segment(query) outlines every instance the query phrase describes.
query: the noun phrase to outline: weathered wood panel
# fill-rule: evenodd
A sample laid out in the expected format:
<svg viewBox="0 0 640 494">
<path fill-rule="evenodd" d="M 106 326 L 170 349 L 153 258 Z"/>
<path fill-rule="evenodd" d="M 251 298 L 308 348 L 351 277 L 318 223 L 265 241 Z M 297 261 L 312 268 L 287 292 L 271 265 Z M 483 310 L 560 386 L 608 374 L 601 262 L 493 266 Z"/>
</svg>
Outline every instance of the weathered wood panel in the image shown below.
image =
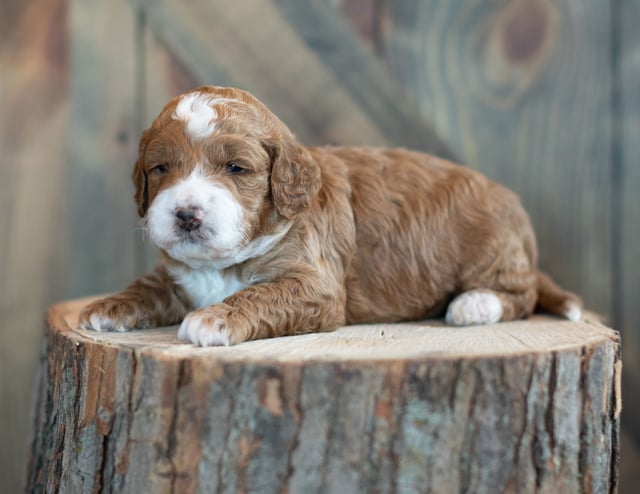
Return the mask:
<svg viewBox="0 0 640 494">
<path fill-rule="evenodd" d="M 464 163 L 515 189 L 521 196 L 537 230 L 541 251 L 541 265 L 564 285 L 580 292 L 589 306 L 607 315 L 612 313 L 612 226 L 610 210 L 613 192 L 610 165 L 611 112 L 610 104 L 611 84 L 610 62 L 611 19 L 609 3 L 531 0 L 471 2 L 463 0 L 439 1 L 417 1 L 384 2 L 382 32 L 386 62 L 419 101 L 421 110 Z"/>
<path fill-rule="evenodd" d="M 137 96 L 142 100 L 143 108 L 143 113 L 141 117 L 143 129 L 149 127 L 153 120 L 170 99 L 178 95 L 203 84 L 184 67 L 171 51 L 171 47 L 162 42 L 158 37 L 149 27 L 146 21 L 142 24 L 143 32 L 140 40 L 143 44 L 142 51 L 144 58 L 144 79 L 141 93 Z"/>
<path fill-rule="evenodd" d="M 426 149 L 430 148 L 445 150 L 432 131 L 417 115 L 409 105 L 403 102 L 403 94 L 363 44 L 325 4 L 301 4 L 297 2 L 252 0 L 239 3 L 197 1 L 186 4 L 163 1 L 137 0 L 135 4 L 144 10 L 153 31 L 166 41 L 188 70 L 200 81 L 212 84 L 232 84 L 247 88 L 275 111 L 305 143 L 397 144 Z M 239 43 L 238 33 L 248 33 Z"/>
<path fill-rule="evenodd" d="M 198 1 L 188 4 L 160 1 L 147 2 L 139 0 L 145 11 L 152 30 L 165 39 L 181 62 L 203 83 L 254 88 L 253 93 L 275 109 L 283 120 L 304 140 L 328 138 L 330 133 L 348 133 L 358 132 L 375 143 L 383 139 L 362 113 L 357 111 L 342 90 L 331 79 L 325 68 L 301 44 L 299 39 L 288 24 L 281 19 L 269 2 L 251 2 L 234 3 Z M 237 32 L 251 32 L 251 36 L 243 37 L 243 43 L 237 42 Z M 300 59 L 311 60 L 311 67 L 300 66 Z M 269 51 L 259 48 L 270 45 Z M 349 110 L 354 110 L 345 118 Z"/>
<path fill-rule="evenodd" d="M 130 174 L 136 155 L 139 136 L 137 113 L 140 107 L 135 102 L 137 68 L 135 39 L 137 18 L 124 0 L 105 2 L 98 0 L 70 0 L 70 28 L 73 34 L 71 50 L 72 75 L 71 80 L 71 132 L 69 174 L 69 222 L 71 226 L 70 258 L 74 264 L 70 272 L 67 293 L 82 294 L 117 290 L 129 283 L 135 270 L 136 229 L 137 225 Z"/>
<path fill-rule="evenodd" d="M 2 2 L 0 9 L 1 25 L 8 27 L 0 33 L 0 195 L 0 323 L 0 485 L 0 492 L 22 492 L 29 404 L 31 398 L 34 366 L 41 344 L 41 320 L 47 305 L 64 294 L 61 289 L 68 271 L 65 261 L 66 215 L 66 195 L 68 191 L 66 180 L 68 121 L 67 87 L 68 81 L 65 26 L 65 2 L 61 0 L 34 0 L 28 3 Z"/>
<path fill-rule="evenodd" d="M 367 44 L 372 51 L 377 53 L 379 47 L 378 43 L 380 38 L 379 34 L 381 18 L 378 11 L 379 0 L 345 0 L 333 1 L 329 0 L 328 4 L 341 11 L 346 19 L 351 25 L 353 29 Z"/>
<path fill-rule="evenodd" d="M 305 3 L 294 0 L 272 0 L 282 15 L 295 30 L 304 42 L 325 65 L 339 83 L 385 137 L 390 146 L 405 146 L 415 149 L 426 150 L 447 158 L 453 157 L 447 148 L 427 124 L 428 120 L 421 115 L 410 96 L 403 89 L 349 26 L 345 20 L 323 2 L 313 2 Z M 360 11 L 365 15 L 372 15 L 368 9 Z"/>
<path fill-rule="evenodd" d="M 613 210 L 615 214 L 619 214 L 620 243 L 616 245 L 619 275 L 617 281 L 622 285 L 618 288 L 620 316 L 619 324 L 624 336 L 623 356 L 625 364 L 625 387 L 627 399 L 625 421 L 633 431 L 640 445 L 640 397 L 638 391 L 640 384 L 640 270 L 638 266 L 640 258 L 640 182 L 640 31 L 638 27 L 640 20 L 640 3 L 634 0 L 621 0 L 618 5 L 617 17 L 619 42 L 616 60 L 620 78 L 619 92 L 617 101 L 620 121 L 618 140 L 619 151 L 615 156 L 619 161 L 615 169 L 620 209 Z"/>
</svg>

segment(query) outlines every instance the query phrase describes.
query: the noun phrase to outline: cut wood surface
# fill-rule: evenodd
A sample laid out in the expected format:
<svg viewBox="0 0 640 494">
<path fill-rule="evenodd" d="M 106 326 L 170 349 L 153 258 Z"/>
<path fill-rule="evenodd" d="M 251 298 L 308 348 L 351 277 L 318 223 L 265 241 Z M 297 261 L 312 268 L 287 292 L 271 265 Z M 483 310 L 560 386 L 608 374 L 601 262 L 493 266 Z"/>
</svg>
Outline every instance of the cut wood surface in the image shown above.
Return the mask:
<svg viewBox="0 0 640 494">
<path fill-rule="evenodd" d="M 120 333 L 97 333 L 76 329 L 77 314 L 87 299 L 56 305 L 49 312 L 46 350 L 42 357 L 27 490 L 55 492 L 333 492 L 609 492 L 617 490 L 621 365 L 618 333 L 592 320 L 576 323 L 540 316 L 528 320 L 481 327 L 451 328 L 437 321 L 397 324 L 347 326 L 333 332 L 254 341 L 228 348 L 198 348 L 177 342 L 175 327 Z"/>
</svg>

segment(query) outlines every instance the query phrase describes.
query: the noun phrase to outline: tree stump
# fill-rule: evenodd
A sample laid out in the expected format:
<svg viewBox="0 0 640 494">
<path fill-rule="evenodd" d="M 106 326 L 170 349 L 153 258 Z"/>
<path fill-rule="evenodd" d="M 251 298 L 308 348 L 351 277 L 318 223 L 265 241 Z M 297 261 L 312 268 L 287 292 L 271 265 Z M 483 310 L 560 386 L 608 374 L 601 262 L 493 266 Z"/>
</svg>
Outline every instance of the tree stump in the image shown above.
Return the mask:
<svg viewBox="0 0 640 494">
<path fill-rule="evenodd" d="M 248 342 L 231 348 L 198 348 L 177 342 L 175 327 L 122 333 L 97 333 L 76 329 L 77 314 L 87 300 L 58 304 L 49 311 L 45 350 L 41 361 L 27 482 L 28 492 L 129 492 L 133 493 L 198 492 L 314 493 L 507 492 L 608 492 L 617 490 L 621 360 L 618 333 L 592 320 L 575 323 L 538 315 L 528 320 L 481 327 L 451 328 L 436 320 L 416 323 L 350 326 L 331 332 Z"/>
</svg>

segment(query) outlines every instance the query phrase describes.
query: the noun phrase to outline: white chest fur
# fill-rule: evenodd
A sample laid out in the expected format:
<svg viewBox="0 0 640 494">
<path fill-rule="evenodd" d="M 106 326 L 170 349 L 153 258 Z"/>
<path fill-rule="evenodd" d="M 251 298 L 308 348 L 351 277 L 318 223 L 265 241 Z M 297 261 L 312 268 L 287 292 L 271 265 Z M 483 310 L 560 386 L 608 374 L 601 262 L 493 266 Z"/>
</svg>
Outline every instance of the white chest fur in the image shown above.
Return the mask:
<svg viewBox="0 0 640 494">
<path fill-rule="evenodd" d="M 184 289 L 195 308 L 203 308 L 221 302 L 227 297 L 247 286 L 233 272 L 226 270 L 222 271 L 210 268 L 200 269 L 193 269 L 185 266 L 170 268 L 169 271 L 173 278 L 176 284 L 180 285 Z"/>
</svg>

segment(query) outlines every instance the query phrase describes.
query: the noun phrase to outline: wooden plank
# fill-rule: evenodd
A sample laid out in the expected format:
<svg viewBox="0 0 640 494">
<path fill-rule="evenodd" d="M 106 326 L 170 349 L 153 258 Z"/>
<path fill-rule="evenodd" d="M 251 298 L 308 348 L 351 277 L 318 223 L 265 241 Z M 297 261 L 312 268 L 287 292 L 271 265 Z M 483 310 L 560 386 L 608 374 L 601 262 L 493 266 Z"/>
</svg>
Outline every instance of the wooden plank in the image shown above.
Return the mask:
<svg viewBox="0 0 640 494">
<path fill-rule="evenodd" d="M 360 38 L 366 41 L 366 45 L 377 54 L 379 46 L 378 47 L 379 31 L 378 0 L 342 0 L 339 2 L 326 2 L 334 8 L 339 8 L 345 18 L 349 23 Z"/>
<path fill-rule="evenodd" d="M 27 12 L 29 8 L 29 3 L 17 0 L 5 0 L 0 3 L 0 45 L 8 45 L 14 42 L 17 34 L 19 34 L 19 29 L 22 25 L 20 21 L 24 18 L 25 12 Z"/>
<path fill-rule="evenodd" d="M 379 23 L 378 8 L 379 0 L 345 0 L 341 8 L 344 15 L 358 35 L 367 42 L 367 46 L 372 50 L 377 53 L 378 49 L 379 31 L 380 28 Z"/>
<path fill-rule="evenodd" d="M 400 144 L 417 144 L 426 147 L 432 131 L 419 119 L 405 118 L 396 107 L 402 106 L 402 93 L 397 86 L 391 86 L 388 75 L 375 62 L 373 55 L 364 49 L 361 42 L 328 6 L 323 10 L 310 4 L 303 8 L 293 2 L 270 2 L 255 0 L 234 3 L 199 0 L 185 4 L 163 0 L 139 0 L 134 3 L 144 10 L 154 32 L 168 44 L 188 70 L 203 82 L 223 85 L 231 83 L 247 88 L 274 110 L 305 143 Z M 322 14 L 317 20 L 322 28 L 315 27 L 311 37 L 302 34 L 303 30 L 291 26 L 291 21 L 296 18 L 310 29 L 314 21 L 311 14 Z M 355 81 L 367 81 L 373 89 L 369 92 Z M 339 36 L 340 46 L 335 45 L 332 36 Z M 346 54 L 330 54 L 333 49 Z M 319 30 L 325 28 L 330 30 L 325 34 Z"/>
<path fill-rule="evenodd" d="M 136 155 L 138 139 L 135 114 L 138 107 L 135 101 L 135 15 L 123 0 L 111 2 L 72 0 L 70 4 L 70 28 L 73 35 L 71 51 L 73 69 L 71 78 L 72 112 L 69 182 L 71 194 L 69 198 L 69 213 L 71 232 L 70 256 L 73 261 L 73 268 L 69 274 L 70 293 L 75 294 L 117 290 L 129 283 L 135 274 L 135 232 L 137 224 L 130 173 Z"/>
<path fill-rule="evenodd" d="M 609 107 L 611 87 L 610 64 L 610 8 L 608 3 L 594 1 L 578 2 L 537 0 L 470 2 L 462 0 L 442 1 L 421 1 L 385 2 L 382 33 L 387 63 L 419 101 L 421 109 L 463 162 L 516 190 L 531 215 L 539 237 L 542 267 L 551 272 L 560 283 L 581 293 L 590 308 L 611 315 L 612 271 L 611 211 L 612 185 L 610 162 L 611 113 Z"/>
<path fill-rule="evenodd" d="M 336 14 L 335 10 L 323 2 L 300 2 L 296 0 L 272 0 L 278 9 L 304 42 L 325 65 L 358 105 L 386 137 L 389 144 L 395 146 L 402 146 L 432 152 L 443 157 L 452 158 L 451 153 L 428 124 L 426 115 L 421 115 L 413 101 L 366 45 L 353 31 L 342 16 Z"/>
<path fill-rule="evenodd" d="M 24 5 L 20 2 L 2 2 L 2 11 L 13 13 L 11 29 L 0 33 L 0 148 L 2 155 L 0 166 L 0 268 L 0 330 L 3 342 L 0 348 L 0 492 L 19 492 L 23 490 L 26 441 L 34 366 L 41 347 L 41 322 L 47 305 L 65 295 L 60 290 L 64 280 L 66 235 L 65 207 L 68 122 L 65 4 L 64 0 L 35 0 Z"/>
<path fill-rule="evenodd" d="M 620 466 L 620 494 L 634 494 L 636 486 L 640 485 L 640 470 L 637 465 L 640 465 L 640 448 L 638 440 L 630 436 L 624 429 L 621 430 L 620 453 L 621 457 Z M 626 401 L 626 396 L 623 387 L 623 393 Z M 626 409 L 622 416 L 624 417 L 626 413 Z"/>
<path fill-rule="evenodd" d="M 619 97 L 620 123 L 620 142 L 618 178 L 620 205 L 620 242 L 617 246 L 619 250 L 619 280 L 621 284 L 620 311 L 620 321 L 624 336 L 623 357 L 625 364 L 625 376 L 626 403 L 625 426 L 631 429 L 636 441 L 640 445 L 640 398 L 637 392 L 640 387 L 640 308 L 637 297 L 640 292 L 640 272 L 637 267 L 640 256 L 640 221 L 637 216 L 640 211 L 640 168 L 638 164 L 640 156 L 640 34 L 638 27 L 640 20 L 640 4 L 632 0 L 620 0 L 618 14 L 619 54 L 617 61 L 620 75 Z"/>
<path fill-rule="evenodd" d="M 327 141 L 339 142 L 341 138 L 347 140 L 358 135 L 375 143 L 384 142 L 384 138 L 357 108 L 346 94 L 338 88 L 334 94 L 332 76 L 306 47 L 270 3 L 253 0 L 231 4 L 226 2 L 198 0 L 187 5 L 163 0 L 139 0 L 140 7 L 144 9 L 152 30 L 165 42 L 187 68 L 203 83 L 240 86 L 249 89 L 275 111 L 303 141 L 308 143 Z M 240 41 L 237 32 L 252 33 Z"/>
<path fill-rule="evenodd" d="M 176 96 L 202 84 L 194 75 L 183 66 L 167 45 L 155 35 L 145 23 L 143 52 L 145 57 L 144 70 L 143 92 L 142 96 L 144 105 L 142 117 L 142 128 L 148 128 L 152 122 L 169 100 Z"/>
</svg>

